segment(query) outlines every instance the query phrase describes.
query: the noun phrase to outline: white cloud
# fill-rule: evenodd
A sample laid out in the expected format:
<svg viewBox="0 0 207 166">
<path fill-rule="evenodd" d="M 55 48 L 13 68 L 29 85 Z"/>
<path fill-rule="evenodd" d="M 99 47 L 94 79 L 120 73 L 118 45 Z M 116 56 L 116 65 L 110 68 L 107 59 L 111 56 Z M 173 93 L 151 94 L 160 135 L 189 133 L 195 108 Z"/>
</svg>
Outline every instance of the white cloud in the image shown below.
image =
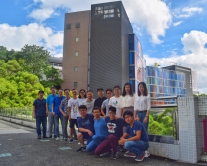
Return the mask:
<svg viewBox="0 0 207 166">
<path fill-rule="evenodd" d="M 177 26 L 181 24 L 183 21 L 181 21 L 173 23 L 173 26 Z"/>
<path fill-rule="evenodd" d="M 182 9 L 177 9 L 174 14 L 175 17 L 180 18 L 188 18 L 193 16 L 197 13 L 200 13 L 204 10 L 202 8 L 198 7 L 186 7 Z"/>
<path fill-rule="evenodd" d="M 123 3 L 127 13 L 132 23 L 136 24 L 137 29 L 144 29 L 151 37 L 151 39 L 152 43 L 156 44 L 160 44 L 162 42 L 159 38 L 159 36 L 165 36 L 165 32 L 169 27 L 171 23 L 172 18 L 169 7 L 168 7 L 164 1 L 160 0 L 122 0 Z M 79 2 L 81 1 L 75 0 L 32 0 L 38 5 L 38 9 L 34 9 L 30 15 L 29 16 L 39 21 L 43 21 L 51 17 L 55 14 L 56 10 L 60 8 L 68 10 L 73 12 L 76 11 L 86 10 L 90 10 L 90 9 L 91 4 L 94 4 L 108 2 L 108 0 L 86 0 L 82 3 Z M 142 32 L 138 31 L 138 35 Z"/>
<path fill-rule="evenodd" d="M 194 30 L 189 33 L 185 33 L 181 39 L 182 42 L 184 46 L 183 48 L 184 54 L 184 55 L 177 56 L 179 55 L 173 55 L 168 58 L 159 58 L 161 59 L 156 58 L 152 58 L 147 55 L 145 55 L 145 60 L 146 58 L 147 65 L 152 65 L 156 62 L 160 64 L 161 66 L 165 66 L 175 64 L 192 68 L 192 69 L 197 71 L 198 79 L 198 88 L 201 93 L 207 93 L 207 82 L 206 78 L 207 68 L 207 49 L 204 44 L 207 44 L 207 34 L 203 32 Z"/>
<path fill-rule="evenodd" d="M 7 47 L 8 50 L 12 49 L 16 50 L 20 50 L 25 44 L 33 45 L 33 44 L 42 46 L 50 51 L 54 54 L 57 54 L 56 47 L 62 47 L 63 43 L 63 32 L 54 32 L 51 28 L 47 27 L 45 27 L 36 23 L 31 23 L 31 24 L 19 26 L 20 27 L 12 26 L 11 26 L 7 24 L 0 24 L 0 45 Z"/>
</svg>

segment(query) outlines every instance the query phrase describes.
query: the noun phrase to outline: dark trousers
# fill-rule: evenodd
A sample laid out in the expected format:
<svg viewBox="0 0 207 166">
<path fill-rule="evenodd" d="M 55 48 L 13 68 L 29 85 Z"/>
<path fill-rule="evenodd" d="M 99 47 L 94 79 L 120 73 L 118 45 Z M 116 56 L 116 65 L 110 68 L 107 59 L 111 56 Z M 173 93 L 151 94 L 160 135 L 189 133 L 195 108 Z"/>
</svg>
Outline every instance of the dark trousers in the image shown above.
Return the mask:
<svg viewBox="0 0 207 166">
<path fill-rule="evenodd" d="M 38 136 L 41 136 L 41 127 L 40 127 L 42 123 L 43 131 L 43 137 L 46 136 L 46 116 L 36 116 L 36 131 Z"/>
<path fill-rule="evenodd" d="M 112 149 L 113 150 L 113 154 L 116 154 L 118 145 L 118 141 L 117 137 L 111 134 L 112 135 L 109 135 L 107 139 L 102 142 L 101 143 L 96 149 L 95 152 L 96 155 L 98 155 L 108 152 Z"/>
</svg>

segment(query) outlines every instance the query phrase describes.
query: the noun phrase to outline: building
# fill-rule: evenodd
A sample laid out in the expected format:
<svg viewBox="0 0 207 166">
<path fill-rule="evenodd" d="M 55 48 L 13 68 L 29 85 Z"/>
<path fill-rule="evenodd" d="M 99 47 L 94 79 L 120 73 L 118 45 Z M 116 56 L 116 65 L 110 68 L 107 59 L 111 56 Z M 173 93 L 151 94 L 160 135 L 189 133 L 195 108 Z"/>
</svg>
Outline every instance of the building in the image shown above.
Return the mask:
<svg viewBox="0 0 207 166">
<path fill-rule="evenodd" d="M 192 74 L 192 84 L 193 94 L 194 94 L 198 95 L 199 93 L 197 85 L 197 72 L 195 70 L 191 70 Z"/>
<path fill-rule="evenodd" d="M 51 65 L 52 66 L 57 69 L 59 70 L 60 78 L 63 79 L 62 68 L 62 60 L 64 60 L 60 57 L 61 58 L 54 57 L 50 57 L 50 61 L 49 62 Z"/>
<path fill-rule="evenodd" d="M 133 34 L 133 30 L 128 17 L 121 1 L 111 2 L 91 5 L 91 10 L 71 13 L 65 13 L 65 21 L 63 53 L 63 77 L 64 81 L 63 86 L 65 88 L 76 88 L 78 89 L 83 88 L 87 90 L 89 89 L 95 92 L 97 88 L 101 87 L 106 90 L 108 88 L 113 88 L 113 86 L 118 85 L 121 87 L 127 82 L 129 82 L 129 34 Z"/>
</svg>

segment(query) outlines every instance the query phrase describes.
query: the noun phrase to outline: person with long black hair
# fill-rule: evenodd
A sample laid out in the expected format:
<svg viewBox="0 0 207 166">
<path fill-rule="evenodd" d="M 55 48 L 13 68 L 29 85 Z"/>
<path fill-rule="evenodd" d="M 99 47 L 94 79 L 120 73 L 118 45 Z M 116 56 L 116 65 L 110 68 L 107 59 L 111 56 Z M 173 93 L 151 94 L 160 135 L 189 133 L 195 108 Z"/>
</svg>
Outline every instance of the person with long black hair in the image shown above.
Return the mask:
<svg viewBox="0 0 207 166">
<path fill-rule="evenodd" d="M 134 96 L 132 86 L 130 83 L 125 83 L 125 86 L 124 84 L 122 95 L 120 97 L 118 105 L 120 109 L 121 116 L 122 118 L 123 114 L 126 110 L 132 111 L 130 112 L 134 112 Z"/>
<path fill-rule="evenodd" d="M 151 107 L 151 99 L 149 94 L 148 96 L 148 92 L 146 84 L 144 82 L 140 82 L 138 85 L 138 93 L 135 97 L 134 108 L 134 119 L 141 122 L 145 128 L 145 129 L 148 133 L 149 116 Z M 149 157 L 149 151 L 146 151 L 145 153 L 145 157 Z"/>
<path fill-rule="evenodd" d="M 84 89 L 80 89 L 79 91 L 78 102 L 78 106 L 82 105 L 83 101 L 87 100 L 86 99 L 86 91 Z M 77 117 L 78 118 L 82 116 L 80 114 L 78 110 Z"/>
</svg>

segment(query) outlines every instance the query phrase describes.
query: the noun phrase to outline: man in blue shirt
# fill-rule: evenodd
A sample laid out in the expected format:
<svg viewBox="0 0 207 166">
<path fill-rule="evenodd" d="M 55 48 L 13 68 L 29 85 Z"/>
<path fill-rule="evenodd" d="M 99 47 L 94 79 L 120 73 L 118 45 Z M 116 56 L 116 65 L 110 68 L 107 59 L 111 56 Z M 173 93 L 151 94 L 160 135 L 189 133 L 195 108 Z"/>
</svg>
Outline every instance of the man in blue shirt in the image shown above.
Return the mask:
<svg viewBox="0 0 207 166">
<path fill-rule="evenodd" d="M 129 152 L 125 152 L 124 156 L 129 157 L 135 157 L 135 161 L 141 161 L 144 159 L 145 153 L 149 146 L 149 140 L 148 135 L 142 123 L 138 121 L 135 121 L 134 118 L 133 113 L 130 111 L 125 111 L 123 115 L 123 116 L 125 120 L 128 125 L 126 129 L 126 131 L 120 139 L 119 142 L 120 145 L 124 145 L 125 147 Z"/>
<path fill-rule="evenodd" d="M 36 130 L 38 137 L 36 138 L 41 139 L 41 131 L 40 126 L 42 123 L 43 129 L 43 138 L 46 138 L 46 114 L 47 116 L 46 107 L 46 101 L 43 97 L 44 93 L 45 92 L 41 90 L 38 92 L 38 96 L 40 96 L 34 101 L 33 106 L 33 116 L 36 120 Z"/>
<path fill-rule="evenodd" d="M 87 145 L 88 144 L 91 142 L 92 138 L 92 137 L 95 133 L 94 128 L 94 116 L 92 114 L 88 114 L 87 111 L 87 107 L 85 105 L 81 105 L 78 107 L 79 111 L 80 115 L 82 116 L 77 119 L 78 124 L 78 128 L 79 132 L 77 135 L 78 141 L 80 142 L 81 146 L 77 151 L 77 152 L 80 151 L 85 151 L 86 149 L 86 147 L 84 143 L 84 139 L 88 140 L 87 141 Z"/>
<path fill-rule="evenodd" d="M 93 109 L 93 113 L 95 120 L 94 118 L 94 123 L 95 135 L 92 136 L 92 140 L 88 145 L 87 144 L 86 151 L 90 152 L 94 151 L 101 142 L 105 140 L 108 136 L 108 134 L 107 127 L 105 119 L 101 117 L 101 111 L 100 107 L 94 107 Z"/>
<path fill-rule="evenodd" d="M 46 102 L 46 109 L 48 113 L 48 119 L 49 133 L 49 137 L 52 138 L 52 133 L 53 135 L 52 129 L 54 126 L 54 138 L 56 138 L 55 131 L 54 121 L 54 117 L 52 113 L 52 106 L 54 98 L 58 96 L 56 93 L 56 91 L 55 87 L 51 87 L 51 93 L 52 94 L 48 95 Z"/>
<path fill-rule="evenodd" d="M 59 132 L 59 120 L 61 120 L 61 126 L 62 124 L 62 118 L 63 118 L 61 113 L 59 109 L 61 102 L 65 97 L 64 95 L 63 97 L 63 91 L 64 90 L 60 89 L 58 91 L 58 96 L 54 98 L 52 108 L 52 113 L 55 119 L 55 132 L 57 137 L 56 140 L 59 140 L 60 139 Z"/>
</svg>

